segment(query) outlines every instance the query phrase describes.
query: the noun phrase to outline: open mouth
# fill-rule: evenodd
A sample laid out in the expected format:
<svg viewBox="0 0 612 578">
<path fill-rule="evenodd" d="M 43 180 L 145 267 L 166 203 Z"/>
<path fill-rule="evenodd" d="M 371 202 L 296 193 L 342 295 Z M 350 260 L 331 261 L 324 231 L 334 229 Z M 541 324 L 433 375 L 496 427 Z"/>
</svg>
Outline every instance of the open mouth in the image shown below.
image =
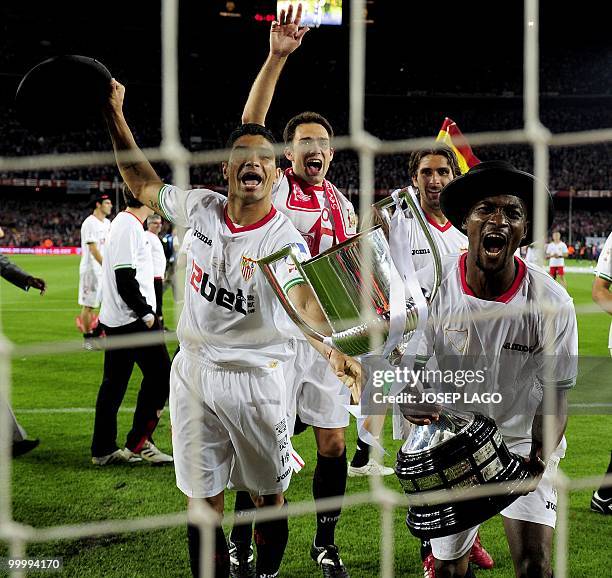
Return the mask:
<svg viewBox="0 0 612 578">
<path fill-rule="evenodd" d="M 254 188 L 260 185 L 262 181 L 262 176 L 254 172 L 245 172 L 240 179 L 243 185 L 250 188 Z"/>
<path fill-rule="evenodd" d="M 322 170 L 323 166 L 323 161 L 319 159 L 311 159 L 305 162 L 306 173 L 310 176 L 315 176 L 319 175 Z"/>
<path fill-rule="evenodd" d="M 506 239 L 503 235 L 496 233 L 490 233 L 486 234 L 483 240 L 483 247 L 487 255 L 492 256 L 498 256 L 502 252 L 506 245 Z"/>
</svg>

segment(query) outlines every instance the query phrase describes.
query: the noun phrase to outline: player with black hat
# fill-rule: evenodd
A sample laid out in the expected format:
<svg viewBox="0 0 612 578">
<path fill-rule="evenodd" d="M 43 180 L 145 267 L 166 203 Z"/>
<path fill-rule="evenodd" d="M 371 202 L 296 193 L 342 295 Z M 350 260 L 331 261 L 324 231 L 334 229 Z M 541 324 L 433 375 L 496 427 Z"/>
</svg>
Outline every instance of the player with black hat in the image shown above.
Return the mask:
<svg viewBox="0 0 612 578">
<path fill-rule="evenodd" d="M 468 253 L 442 256 L 441 284 L 437 295 L 430 304 L 430 319 L 416 359 L 429 368 L 433 362 L 442 373 L 448 369 L 483 369 L 486 377 L 481 384 L 477 380 L 462 387 L 463 397 L 453 407 L 458 410 L 477 411 L 494 419 L 509 449 L 527 460 L 535 476 L 540 478 L 535 490 L 521 497 L 501 512 L 517 576 L 550 576 L 553 532 L 556 520 L 556 494 L 553 483 L 558 464 L 565 454 L 566 392 L 576 383 L 577 323 L 572 300 L 564 288 L 550 278 L 544 270 L 515 257 L 516 248 L 532 243 L 533 230 L 530 220 L 533 214 L 535 177 L 503 161 L 488 161 L 480 164 L 448 184 L 442 191 L 440 200 L 442 211 L 454 226 L 465 231 L 468 237 Z M 473 576 L 468 563 L 470 550 L 478 530 L 476 526 L 461 533 L 431 540 L 438 576 Z M 554 444 L 548 454 L 544 454 L 542 407 L 544 389 L 550 389 L 556 398 Z M 500 394 L 502 401 L 497 404 L 470 401 L 469 394 L 485 392 Z M 425 292 L 432 289 L 432 267 L 417 273 Z M 424 425 L 438 418 L 434 415 L 408 417 L 413 423 Z M 549 206 L 549 226 L 552 221 L 552 203 L 548 191 Z M 554 308 L 554 313 L 544 313 L 544 306 Z"/>
</svg>

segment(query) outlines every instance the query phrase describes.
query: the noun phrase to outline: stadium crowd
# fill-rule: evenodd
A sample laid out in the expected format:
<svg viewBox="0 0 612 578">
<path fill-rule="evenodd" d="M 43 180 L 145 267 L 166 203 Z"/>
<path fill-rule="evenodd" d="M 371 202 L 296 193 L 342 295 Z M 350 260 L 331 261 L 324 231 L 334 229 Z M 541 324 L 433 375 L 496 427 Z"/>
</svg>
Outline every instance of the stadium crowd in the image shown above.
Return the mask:
<svg viewBox="0 0 612 578">
<path fill-rule="evenodd" d="M 0 224 L 5 236 L 0 240 L 0 244 L 4 246 L 33 247 L 45 244 L 58 247 L 65 246 L 80 246 L 80 224 L 91 210 L 85 207 L 81 201 L 76 207 L 74 202 L 66 201 L 59 202 L 53 201 L 44 202 L 24 199 L 4 199 L 2 205 L 2 215 Z"/>
</svg>

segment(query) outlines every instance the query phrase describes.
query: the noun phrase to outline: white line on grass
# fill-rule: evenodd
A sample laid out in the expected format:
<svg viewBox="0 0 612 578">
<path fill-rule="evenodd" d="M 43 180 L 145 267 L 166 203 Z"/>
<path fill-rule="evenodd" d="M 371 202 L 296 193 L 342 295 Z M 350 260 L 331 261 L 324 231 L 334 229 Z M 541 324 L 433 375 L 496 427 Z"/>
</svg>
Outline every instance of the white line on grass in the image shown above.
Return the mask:
<svg viewBox="0 0 612 578">
<path fill-rule="evenodd" d="M 64 312 L 71 311 L 78 312 L 78 309 L 73 307 L 69 308 L 44 308 L 44 311 L 41 307 L 35 308 L 19 308 L 13 309 L 4 307 L 1 312 L 5 313 L 9 312 L 11 313 L 32 312 L 36 312 L 40 313 L 41 311 L 48 312 Z"/>
<path fill-rule="evenodd" d="M 55 414 L 64 413 L 95 413 L 95 407 L 87 408 L 35 408 L 17 409 L 13 407 L 14 410 L 21 414 L 36 414 L 57 413 Z M 134 412 L 136 407 L 122 407 L 118 410 L 121 412 Z"/>
<path fill-rule="evenodd" d="M 13 408 L 17 413 L 28 414 L 61 413 L 95 413 L 95 407 L 87 408 L 80 407 L 68 408 L 29 408 L 21 409 L 13 407 Z M 612 403 L 570 403 L 567 405 L 571 408 L 579 408 L 583 409 L 596 408 L 612 408 Z M 136 407 L 121 407 L 118 411 L 125 412 L 134 412 Z"/>
</svg>

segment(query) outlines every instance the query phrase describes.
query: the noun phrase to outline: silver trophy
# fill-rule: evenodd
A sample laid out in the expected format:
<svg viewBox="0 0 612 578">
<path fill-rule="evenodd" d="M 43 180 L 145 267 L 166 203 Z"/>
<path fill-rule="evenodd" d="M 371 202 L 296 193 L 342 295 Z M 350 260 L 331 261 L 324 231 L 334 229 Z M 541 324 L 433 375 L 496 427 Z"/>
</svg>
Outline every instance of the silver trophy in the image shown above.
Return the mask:
<svg viewBox="0 0 612 578">
<path fill-rule="evenodd" d="M 442 537 L 462 531 L 481 523 L 501 511 L 526 491 L 526 487 L 532 478 L 531 474 L 523 458 L 509 451 L 494 421 L 478 413 L 463 413 L 444 408 L 439 411 L 440 419 L 429 426 L 414 426 L 397 455 L 395 472 L 406 494 L 411 495 L 438 490 L 457 490 L 466 494 L 473 493 L 474 489 L 490 483 L 502 484 L 501 495 L 438 504 L 409 507 L 406 520 L 407 525 L 412 534 L 423 539 Z"/>
<path fill-rule="evenodd" d="M 373 205 L 378 219 L 377 224 L 305 262 L 301 263 L 294 248 L 288 247 L 261 259 L 258 263 L 289 316 L 304 333 L 322 342 L 327 338 L 302 319 L 276 279 L 271 265 L 282 259 L 290 259 L 314 292 L 332 330 L 331 342 L 336 349 L 350 356 L 360 356 L 374 351 L 373 334 L 382 335 L 384 340 L 388 336 L 390 316 L 390 295 L 391 275 L 393 266 L 388 238 L 392 209 L 396 203 L 391 197 Z M 439 284 L 440 270 L 440 259 L 438 250 L 427 223 L 411 195 L 406 192 L 401 197 L 407 206 L 406 210 L 416 218 L 428 241 L 436 266 L 435 271 L 434 294 Z M 406 303 L 406 319 L 403 342 L 407 341 L 416 328 L 418 320 L 417 310 L 409 299 Z M 370 275 L 366 277 L 363 273 L 365 257 L 368 253 L 372 255 Z M 401 348 L 393 352 L 393 360 L 401 359 Z"/>
<path fill-rule="evenodd" d="M 326 337 L 303 320 L 283 290 L 270 265 L 282 259 L 290 259 L 313 291 L 332 330 L 331 343 L 336 349 L 350 356 L 358 356 L 374 352 L 375 333 L 388 336 L 390 319 L 390 288 L 393 263 L 390 248 L 391 221 L 394 210 L 403 210 L 407 218 L 415 219 L 428 241 L 434 264 L 434 282 L 430 301 L 436 297 L 441 274 L 441 263 L 438 249 L 422 212 L 409 192 L 401 191 L 398 202 L 390 197 L 375 204 L 375 219 L 365 231 L 301 264 L 294 248 L 288 247 L 257 261 L 287 313 L 303 332 L 320 341 L 326 341 Z M 520 484 L 530 476 L 522 460 L 508 451 L 493 421 L 479 414 L 460 414 L 443 409 L 440 420 L 429 426 L 414 426 L 398 455 L 396 473 L 405 491 L 409 494 L 437 489 L 463 488 L 467 491 L 484 483 L 502 481 L 507 484 L 507 496 L 478 500 L 476 509 L 473 501 L 435 506 L 410 507 L 406 523 L 413 534 L 426 538 L 451 534 L 475 525 L 497 513 L 520 495 Z M 411 300 L 407 300 L 403 338 L 387 358 L 393 364 L 399 363 L 418 322 L 417 310 Z M 364 274 L 364 254 L 373 255 L 369 275 Z"/>
</svg>

